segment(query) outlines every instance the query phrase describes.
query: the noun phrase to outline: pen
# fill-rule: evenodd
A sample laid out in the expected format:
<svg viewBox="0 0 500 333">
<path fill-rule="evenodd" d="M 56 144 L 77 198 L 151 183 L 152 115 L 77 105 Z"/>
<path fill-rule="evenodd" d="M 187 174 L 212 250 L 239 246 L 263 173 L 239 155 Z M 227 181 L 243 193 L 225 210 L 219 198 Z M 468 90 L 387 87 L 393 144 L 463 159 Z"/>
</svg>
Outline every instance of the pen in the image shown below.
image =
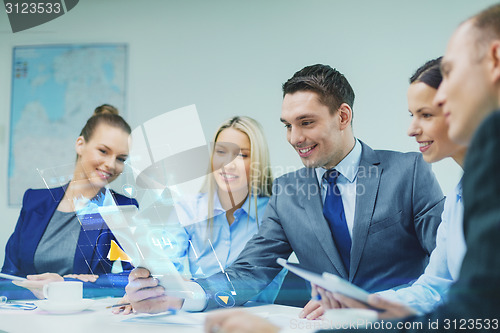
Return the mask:
<svg viewBox="0 0 500 333">
<path fill-rule="evenodd" d="M 131 303 L 119 303 L 117 304 L 111 305 L 106 307 L 106 309 L 108 309 L 118 307 L 124 306 L 131 305 Z M 174 315 L 178 313 L 179 310 L 172 308 L 168 308 L 167 311 Z"/>
<path fill-rule="evenodd" d="M 108 309 L 118 307 L 124 306 L 131 305 L 130 303 L 119 303 L 117 304 L 111 305 L 106 307 L 106 309 Z"/>
<path fill-rule="evenodd" d="M 8 279 L 16 281 L 24 281 L 27 279 L 25 278 L 8 274 L 2 273 L 0 273 L 0 278 Z"/>
</svg>

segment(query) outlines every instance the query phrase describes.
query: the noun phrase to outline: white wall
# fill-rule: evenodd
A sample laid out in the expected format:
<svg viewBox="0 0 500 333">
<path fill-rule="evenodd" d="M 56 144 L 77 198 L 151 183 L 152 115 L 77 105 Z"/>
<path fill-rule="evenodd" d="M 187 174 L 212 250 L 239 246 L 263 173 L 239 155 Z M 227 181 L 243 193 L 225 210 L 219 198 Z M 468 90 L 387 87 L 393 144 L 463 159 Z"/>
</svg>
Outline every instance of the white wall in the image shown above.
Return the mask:
<svg viewBox="0 0 500 333">
<path fill-rule="evenodd" d="M 144 121 L 172 109 L 196 103 L 207 139 L 222 120 L 236 114 L 252 116 L 262 123 L 266 132 L 275 168 L 299 167 L 301 163 L 296 153 L 289 147 L 279 118 L 281 101 L 281 84 L 295 72 L 306 65 L 323 62 L 337 68 L 348 77 L 357 95 L 354 107 L 354 134 L 374 148 L 408 151 L 417 151 L 417 144 L 405 135 L 409 120 L 406 103 L 407 79 L 426 60 L 441 55 L 452 32 L 463 19 L 496 2 L 492 0 L 418 0 L 308 0 L 227 1 L 103 0 L 82 0 L 74 9 L 58 19 L 24 32 L 12 34 L 5 11 L 0 11 L 0 129 L 0 248 L 3 249 L 17 219 L 19 208 L 7 208 L 7 169 L 12 47 L 19 45 L 62 43 L 123 42 L 129 44 L 128 120 L 133 128 Z M 434 170 L 444 191 L 450 190 L 459 177 L 459 170 L 450 160 L 435 164 Z M 4 252 L 0 251 L 0 263 Z"/>
</svg>

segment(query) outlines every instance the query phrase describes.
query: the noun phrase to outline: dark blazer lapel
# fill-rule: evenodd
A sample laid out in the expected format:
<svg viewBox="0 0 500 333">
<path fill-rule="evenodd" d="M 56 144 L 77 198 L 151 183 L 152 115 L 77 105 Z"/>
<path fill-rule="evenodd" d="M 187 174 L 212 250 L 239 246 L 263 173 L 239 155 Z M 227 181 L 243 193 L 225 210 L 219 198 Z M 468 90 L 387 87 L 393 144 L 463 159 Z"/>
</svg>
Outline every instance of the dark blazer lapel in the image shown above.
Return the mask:
<svg viewBox="0 0 500 333">
<path fill-rule="evenodd" d="M 29 241 L 22 241 L 22 245 L 19 250 L 19 257 L 24 258 L 28 258 L 28 260 L 21 260 L 22 271 L 30 273 L 27 274 L 35 274 L 36 270 L 34 264 L 34 257 L 36 250 L 51 217 L 53 212 L 56 207 L 54 208 L 49 215 L 48 211 L 44 212 L 40 210 L 33 210 L 31 219 L 38 221 L 35 228 L 30 229 Z"/>
<path fill-rule="evenodd" d="M 47 222 L 49 221 L 64 195 L 66 186 L 60 187 L 46 190 L 48 192 L 43 191 L 44 196 L 43 200 L 40 200 L 40 204 L 34 208 L 34 211 L 41 216 L 48 219 Z"/>
<path fill-rule="evenodd" d="M 318 239 L 319 243 L 327 255 L 340 276 L 347 279 L 348 274 L 335 245 L 333 239 L 328 223 L 323 215 L 323 207 L 320 188 L 316 176 L 315 170 L 311 168 L 303 168 L 299 174 L 300 180 L 305 183 L 305 196 L 302 202 L 306 212 L 307 218 Z"/>
<path fill-rule="evenodd" d="M 74 270 L 75 274 L 96 274 L 97 266 L 100 258 L 95 258 L 96 253 L 95 252 L 97 246 L 98 239 L 101 233 L 102 223 L 89 226 L 83 226 L 88 223 L 84 219 L 91 217 L 88 215 L 99 215 L 97 214 L 91 214 L 84 216 L 77 216 L 82 225 L 79 236 L 75 253 L 74 262 Z M 82 271 L 82 267 L 87 267 L 88 271 Z M 100 215 L 94 217 L 100 218 Z"/>
<path fill-rule="evenodd" d="M 50 220 L 64 195 L 66 187 L 59 187 L 40 192 L 45 196 L 40 201 L 38 206 L 33 208 L 33 217 L 31 218 L 37 220 L 36 228 L 32 229 L 31 232 L 29 241 L 24 243 L 26 247 L 21 250 L 27 254 L 22 257 L 31 258 L 31 260 L 27 260 L 29 267 L 25 267 L 25 271 L 32 272 L 36 272 L 34 265 L 34 256 L 37 248 Z"/>
<path fill-rule="evenodd" d="M 100 271 L 105 271 L 104 267 L 101 266 L 108 253 L 100 253 L 106 250 L 105 248 L 101 248 L 101 244 L 109 243 L 109 235 L 107 235 L 108 229 L 101 215 L 97 213 L 91 214 L 79 215 L 78 219 L 82 225 L 79 236 L 74 261 L 74 272 L 81 274 L 99 274 Z M 87 267 L 88 271 L 87 272 L 81 271 L 82 267 Z M 80 268 L 79 272 L 76 271 Z"/>
<path fill-rule="evenodd" d="M 357 194 L 355 208 L 353 232 L 353 239 L 351 251 L 351 260 L 349 280 L 352 281 L 357 271 L 364 248 L 368 234 L 368 230 L 370 225 L 373 214 L 381 176 L 383 169 L 380 165 L 380 162 L 375 152 L 367 145 L 360 141 L 362 145 L 362 153 L 359 167 L 357 175 L 357 193 L 359 188 L 361 193 Z"/>
</svg>

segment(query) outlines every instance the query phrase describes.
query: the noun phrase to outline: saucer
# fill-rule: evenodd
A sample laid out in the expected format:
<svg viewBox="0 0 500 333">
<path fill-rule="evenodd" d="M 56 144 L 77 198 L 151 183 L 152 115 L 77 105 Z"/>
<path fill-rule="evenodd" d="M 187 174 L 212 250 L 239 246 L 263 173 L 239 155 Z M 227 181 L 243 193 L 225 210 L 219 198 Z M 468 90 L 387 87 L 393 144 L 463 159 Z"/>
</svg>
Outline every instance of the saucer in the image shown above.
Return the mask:
<svg viewBox="0 0 500 333">
<path fill-rule="evenodd" d="M 93 304 L 94 300 L 90 299 L 83 299 L 77 302 L 66 302 L 68 303 L 57 302 L 57 303 L 46 300 L 42 300 L 37 303 L 37 306 L 41 309 L 54 314 L 67 314 L 76 313 L 84 310 L 89 308 Z"/>
</svg>

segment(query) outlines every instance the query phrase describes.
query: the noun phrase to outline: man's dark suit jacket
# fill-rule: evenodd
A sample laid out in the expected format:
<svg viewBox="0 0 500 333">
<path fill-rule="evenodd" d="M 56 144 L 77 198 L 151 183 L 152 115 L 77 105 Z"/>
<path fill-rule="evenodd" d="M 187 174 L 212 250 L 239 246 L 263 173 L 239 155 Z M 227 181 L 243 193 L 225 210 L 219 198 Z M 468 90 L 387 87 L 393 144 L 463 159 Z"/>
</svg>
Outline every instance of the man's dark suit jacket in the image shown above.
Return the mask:
<svg viewBox="0 0 500 333">
<path fill-rule="evenodd" d="M 461 268 L 459 280 L 451 287 L 447 302 L 426 316 L 409 318 L 406 320 L 421 323 L 423 329 L 397 330 L 401 332 L 496 332 L 500 331 L 500 109 L 485 119 L 476 132 L 467 153 L 463 183 L 464 213 L 464 231 L 467 247 L 467 251 Z M 435 329 L 429 329 L 429 322 L 439 324 Z M 359 330 L 341 331 L 344 332 L 364 332 Z M 394 323 L 394 329 L 398 323 Z"/>
</svg>

